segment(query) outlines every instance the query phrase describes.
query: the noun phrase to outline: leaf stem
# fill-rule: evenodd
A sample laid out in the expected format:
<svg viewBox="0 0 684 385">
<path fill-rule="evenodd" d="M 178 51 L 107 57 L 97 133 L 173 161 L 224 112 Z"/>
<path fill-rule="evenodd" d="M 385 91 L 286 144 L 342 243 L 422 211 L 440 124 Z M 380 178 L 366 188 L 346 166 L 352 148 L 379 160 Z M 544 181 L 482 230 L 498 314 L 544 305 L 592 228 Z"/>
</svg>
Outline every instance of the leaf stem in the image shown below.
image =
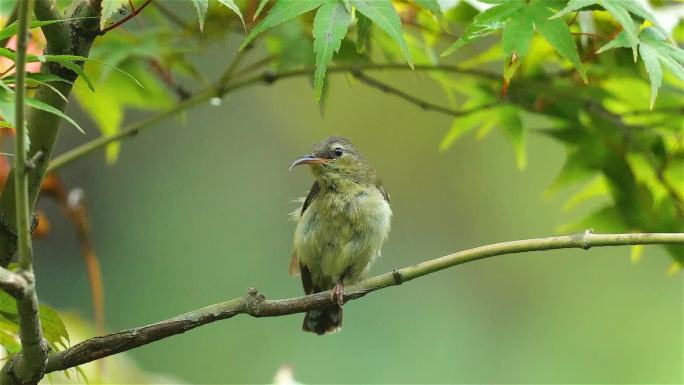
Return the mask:
<svg viewBox="0 0 684 385">
<path fill-rule="evenodd" d="M 103 29 L 99 33 L 99 35 L 103 35 L 109 31 L 118 27 L 135 17 L 146 7 L 150 4 L 152 0 L 146 0 L 138 9 L 132 8 L 131 13 L 125 17 L 118 21 Z"/>
</svg>

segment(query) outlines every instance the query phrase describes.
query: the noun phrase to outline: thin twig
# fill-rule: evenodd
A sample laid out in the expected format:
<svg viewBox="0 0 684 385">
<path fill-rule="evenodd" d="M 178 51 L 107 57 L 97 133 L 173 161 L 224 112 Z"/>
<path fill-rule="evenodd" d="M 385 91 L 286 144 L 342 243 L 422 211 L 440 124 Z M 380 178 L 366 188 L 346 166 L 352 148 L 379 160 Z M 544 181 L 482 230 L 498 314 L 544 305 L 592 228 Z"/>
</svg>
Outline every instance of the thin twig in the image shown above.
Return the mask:
<svg viewBox="0 0 684 385">
<path fill-rule="evenodd" d="M 126 16 L 120 20 L 103 29 L 99 33 L 99 35 L 103 35 L 109 31 L 118 27 L 135 17 L 146 7 L 153 1 L 151 0 L 146 0 L 140 7 L 136 9 L 132 9 L 131 13 Z"/>
<path fill-rule="evenodd" d="M 480 110 L 487 109 L 500 104 L 497 100 L 497 102 L 488 103 L 468 109 L 457 110 L 434 104 L 414 96 L 410 94 L 364 74 L 360 71 L 351 71 L 352 75 L 357 79 L 370 87 L 378 89 L 386 93 L 394 95 L 412 104 L 416 105 L 422 109 L 428 111 L 434 111 L 455 117 L 463 116 Z"/>
<path fill-rule="evenodd" d="M 304 296 L 279 300 L 268 300 L 255 289 L 249 289 L 246 295 L 206 307 L 169 319 L 146 326 L 125 330 L 89 339 L 62 351 L 49 356 L 46 372 L 63 370 L 126 351 L 220 320 L 230 318 L 240 314 L 247 314 L 256 317 L 273 317 L 305 312 L 323 307 L 335 303 L 330 291 Z M 589 230 L 581 234 L 513 241 L 484 246 L 459 252 L 369 278 L 344 290 L 344 302 L 360 298 L 372 292 L 388 287 L 398 285 L 420 277 L 458 265 L 494 256 L 526 252 L 570 248 L 587 249 L 600 246 L 617 246 L 643 244 L 684 244 L 684 233 L 618 234 L 596 234 Z"/>
<path fill-rule="evenodd" d="M 77 147 L 53 159 L 48 167 L 48 171 L 54 171 L 113 142 L 134 136 L 145 129 L 169 117 L 193 107 L 214 97 L 219 97 L 242 88 L 262 83 L 272 84 L 280 80 L 313 74 L 313 68 L 303 68 L 277 73 L 267 72 L 233 81 L 226 85 L 218 83 L 210 86 L 198 92 L 191 97 L 178 103 L 173 107 L 125 127 L 117 134 L 98 138 Z M 402 64 L 390 63 L 379 64 L 372 63 L 360 65 L 341 65 L 328 67 L 327 74 L 350 72 L 356 70 L 371 71 L 394 70 L 411 70 L 408 66 Z M 498 80 L 499 76 L 489 72 L 472 69 L 465 69 L 451 65 L 415 65 L 414 70 L 427 72 L 438 71 L 476 76 L 493 80 Z"/>
</svg>

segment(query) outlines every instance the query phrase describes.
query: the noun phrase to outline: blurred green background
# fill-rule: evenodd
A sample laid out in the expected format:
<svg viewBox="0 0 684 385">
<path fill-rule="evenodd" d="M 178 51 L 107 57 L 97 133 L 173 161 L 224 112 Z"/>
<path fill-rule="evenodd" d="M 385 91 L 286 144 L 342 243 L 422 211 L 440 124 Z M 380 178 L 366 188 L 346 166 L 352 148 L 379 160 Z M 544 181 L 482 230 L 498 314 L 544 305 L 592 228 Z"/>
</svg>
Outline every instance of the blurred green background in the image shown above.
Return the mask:
<svg viewBox="0 0 684 385">
<path fill-rule="evenodd" d="M 589 212 L 590 207 L 569 214 L 560 210 L 570 191 L 546 198 L 542 195 L 562 165 L 565 150 L 547 137 L 531 134 L 528 138 L 528 168 L 521 172 L 516 168 L 513 150 L 497 130 L 482 140 L 466 136 L 444 154 L 437 150 L 440 141 L 450 126 L 450 118 L 427 112 L 338 75 L 331 75 L 331 91 L 322 117 L 307 79 L 292 79 L 231 94 L 220 106 L 202 105 L 176 120 L 170 119 L 124 143 L 119 163 L 106 167 L 102 152 L 80 161 L 61 172 L 68 186 L 84 188 L 88 197 L 96 246 L 103 267 L 108 329 L 112 331 L 154 322 L 206 305 L 242 295 L 248 287 L 256 287 L 270 299 L 302 295 L 300 280 L 287 275 L 294 225 L 286 215 L 296 207 L 291 201 L 305 194 L 313 179 L 304 167 L 287 173 L 289 162 L 329 135 L 343 135 L 357 145 L 377 169 L 392 196 L 393 230 L 372 273 L 380 273 L 471 247 L 502 241 L 552 235 L 556 226 Z M 676 383 L 684 382 L 683 276 L 664 274 L 671 260 L 660 247 L 647 247 L 639 264 L 630 263 L 628 248 L 552 251 L 503 256 L 471 263 L 381 291 L 346 305 L 344 331 L 323 338 L 301 332 L 302 315 L 261 319 L 242 316 L 217 323 L 129 352 L 143 369 L 168 374 L 181 381 L 193 383 L 267 383 L 282 365 L 292 365 L 297 380 L 303 383 Z M 73 230 L 49 202 L 40 202 L 54 223 L 49 239 L 36 244 L 36 263 L 40 297 L 50 305 L 91 318 L 90 291 Z M 416 74 L 377 75 L 423 97 L 441 95 L 435 85 Z M 70 110 L 88 131 L 87 137 L 64 128 L 58 153 L 97 135 L 97 128 L 72 104 Z M 236 50 L 233 45 L 215 47 L 202 63 L 208 73 L 218 73 Z"/>
</svg>

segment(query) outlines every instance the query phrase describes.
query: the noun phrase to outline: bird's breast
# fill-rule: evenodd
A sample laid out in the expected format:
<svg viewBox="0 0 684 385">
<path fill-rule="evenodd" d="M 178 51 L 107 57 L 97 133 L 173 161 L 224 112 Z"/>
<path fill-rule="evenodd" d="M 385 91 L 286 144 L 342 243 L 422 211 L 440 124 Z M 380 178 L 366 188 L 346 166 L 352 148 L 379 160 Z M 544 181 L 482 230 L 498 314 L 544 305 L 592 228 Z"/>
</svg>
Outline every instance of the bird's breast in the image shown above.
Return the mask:
<svg viewBox="0 0 684 385">
<path fill-rule="evenodd" d="M 360 188 L 350 193 L 340 193 L 331 191 L 321 192 L 301 216 L 295 234 L 295 249 L 301 261 L 308 266 L 314 276 L 319 275 L 319 279 L 328 278 L 334 280 L 347 271 L 350 276 L 359 276 L 371 261 L 379 255 L 382 244 L 387 237 L 390 229 L 391 209 L 379 190 L 373 186 L 366 188 Z"/>
</svg>

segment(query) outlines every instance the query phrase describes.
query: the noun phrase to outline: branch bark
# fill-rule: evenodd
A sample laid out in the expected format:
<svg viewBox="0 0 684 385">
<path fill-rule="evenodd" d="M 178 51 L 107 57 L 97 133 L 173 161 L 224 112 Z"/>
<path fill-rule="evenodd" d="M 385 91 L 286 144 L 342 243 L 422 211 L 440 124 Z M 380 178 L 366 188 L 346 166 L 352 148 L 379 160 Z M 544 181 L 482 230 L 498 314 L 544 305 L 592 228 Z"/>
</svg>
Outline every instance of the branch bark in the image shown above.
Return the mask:
<svg viewBox="0 0 684 385">
<path fill-rule="evenodd" d="M 3 368 L 0 380 L 4 383 L 36 384 L 43 376 L 47 360 L 47 346 L 43 339 L 38 307 L 38 301 L 33 278 L 31 228 L 28 187 L 27 146 L 27 131 L 25 115 L 26 103 L 26 54 L 28 43 L 29 25 L 36 0 L 19 1 L 17 14 L 18 28 L 15 83 L 15 167 L 16 173 L 14 186 L 16 223 L 19 253 L 19 274 L 11 276 L 9 271 L 3 271 L 1 275 L 14 279 L 9 281 L 19 285 L 10 292 L 16 298 L 22 353 Z M 18 277 L 22 277 L 25 281 L 21 283 Z M 10 190 L 5 189 L 5 195 Z"/>
<path fill-rule="evenodd" d="M 65 350 L 49 356 L 46 372 L 63 370 L 142 346 L 216 321 L 230 318 L 240 314 L 247 314 L 254 317 L 273 317 L 305 312 L 335 303 L 330 291 L 304 296 L 279 300 L 268 300 L 255 289 L 250 288 L 244 296 L 212 305 L 146 326 L 124 330 L 86 340 Z M 657 244 L 684 244 L 684 233 L 607 234 L 594 234 L 590 229 L 581 234 L 513 241 L 488 245 L 451 254 L 373 277 L 345 289 L 344 302 L 360 298 L 369 293 L 388 287 L 393 286 L 458 265 L 494 256 L 526 252 L 570 248 L 579 248 L 587 250 L 592 247 Z"/>
<path fill-rule="evenodd" d="M 20 274 L 13 272 L 2 267 L 0 267 L 0 289 L 6 292 L 16 299 L 24 296 L 25 295 L 28 284 L 24 277 Z"/>
</svg>

